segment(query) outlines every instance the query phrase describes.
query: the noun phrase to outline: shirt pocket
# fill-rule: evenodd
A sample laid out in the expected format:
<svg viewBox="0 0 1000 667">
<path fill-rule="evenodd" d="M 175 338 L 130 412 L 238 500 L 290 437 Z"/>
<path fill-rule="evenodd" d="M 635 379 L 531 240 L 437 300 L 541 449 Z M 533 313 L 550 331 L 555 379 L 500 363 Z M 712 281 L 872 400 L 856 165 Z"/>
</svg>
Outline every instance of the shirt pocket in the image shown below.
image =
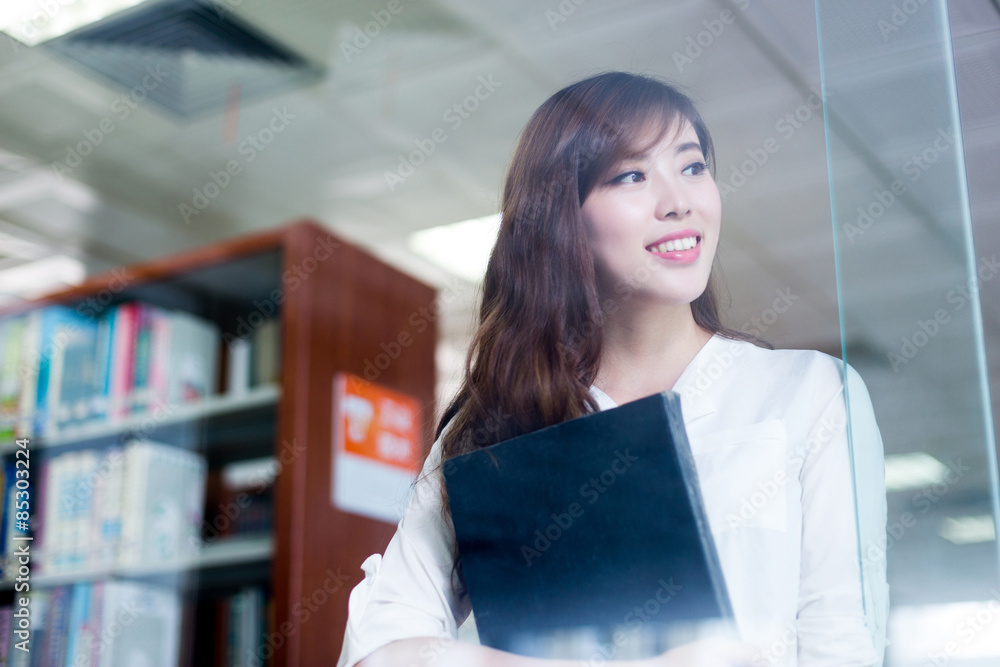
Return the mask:
<svg viewBox="0 0 1000 667">
<path fill-rule="evenodd" d="M 752 424 L 748 426 L 717 431 L 693 438 L 691 444 L 698 474 L 701 491 L 712 532 L 716 534 L 731 530 L 760 529 L 786 532 L 788 527 L 786 451 L 788 442 L 782 420 L 775 419 Z"/>
</svg>

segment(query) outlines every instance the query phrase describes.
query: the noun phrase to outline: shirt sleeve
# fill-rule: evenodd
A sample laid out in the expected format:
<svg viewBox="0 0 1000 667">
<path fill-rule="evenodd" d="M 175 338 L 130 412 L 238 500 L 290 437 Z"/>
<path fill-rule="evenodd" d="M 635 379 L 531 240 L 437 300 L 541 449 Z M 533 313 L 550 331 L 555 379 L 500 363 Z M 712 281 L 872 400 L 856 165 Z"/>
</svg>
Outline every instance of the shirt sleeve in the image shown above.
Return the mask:
<svg viewBox="0 0 1000 667">
<path fill-rule="evenodd" d="M 469 614 L 471 607 L 467 596 L 455 589 L 453 575 L 455 537 L 450 518 L 442 514 L 442 475 L 440 465 L 440 439 L 433 446 L 414 487 L 406 512 L 383 555 L 373 554 L 361 566 L 366 578 L 351 591 L 346 630 L 338 667 L 351 667 L 380 647 L 396 640 L 417 637 L 456 637 L 459 625 Z"/>
<path fill-rule="evenodd" d="M 859 546 L 859 526 L 863 526 L 869 538 L 880 530 L 884 535 L 886 510 L 881 442 L 864 385 L 853 370 L 849 368 L 849 394 L 852 424 L 862 424 L 865 428 L 849 429 L 844 383 L 822 409 L 807 438 L 800 478 L 802 486 L 802 550 L 798 612 L 798 663 L 800 667 L 881 665 L 884 645 L 884 617 L 876 613 L 887 601 L 884 560 L 880 566 L 862 568 Z M 863 481 L 864 487 L 856 489 L 856 481 Z M 862 581 L 862 570 L 869 581 Z"/>
</svg>

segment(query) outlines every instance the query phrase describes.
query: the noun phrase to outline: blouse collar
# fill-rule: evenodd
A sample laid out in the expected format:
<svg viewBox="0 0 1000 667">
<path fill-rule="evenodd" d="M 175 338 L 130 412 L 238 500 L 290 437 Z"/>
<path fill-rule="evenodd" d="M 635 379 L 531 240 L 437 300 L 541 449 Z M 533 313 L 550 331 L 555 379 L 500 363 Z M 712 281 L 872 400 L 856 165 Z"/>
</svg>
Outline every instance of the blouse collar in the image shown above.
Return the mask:
<svg viewBox="0 0 1000 667">
<path fill-rule="evenodd" d="M 694 379 L 700 376 L 700 372 L 715 355 L 712 350 L 724 344 L 723 338 L 716 332 L 698 352 L 679 377 L 672 390 L 680 395 L 682 412 L 684 419 L 685 425 L 712 413 L 716 412 L 716 407 L 707 392 L 699 390 L 694 387 Z M 590 392 L 597 403 L 598 408 L 603 411 L 619 406 L 615 401 L 595 385 L 591 385 Z"/>
</svg>

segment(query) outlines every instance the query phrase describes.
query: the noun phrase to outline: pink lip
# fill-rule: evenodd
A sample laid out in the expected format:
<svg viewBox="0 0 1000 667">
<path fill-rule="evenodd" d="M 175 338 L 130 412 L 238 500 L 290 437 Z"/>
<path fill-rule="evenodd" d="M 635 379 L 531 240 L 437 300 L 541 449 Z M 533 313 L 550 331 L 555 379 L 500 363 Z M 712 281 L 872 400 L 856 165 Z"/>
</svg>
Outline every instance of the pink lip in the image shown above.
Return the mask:
<svg viewBox="0 0 1000 667">
<path fill-rule="evenodd" d="M 689 229 L 683 229 L 669 234 L 661 238 L 646 246 L 647 251 L 656 256 L 668 260 L 681 263 L 690 263 L 696 261 L 700 255 L 701 243 L 702 239 L 701 235 L 697 230 Z M 696 236 L 698 241 L 694 247 L 686 250 L 662 252 L 657 252 L 649 249 L 652 247 L 668 241 L 690 237 Z"/>
</svg>

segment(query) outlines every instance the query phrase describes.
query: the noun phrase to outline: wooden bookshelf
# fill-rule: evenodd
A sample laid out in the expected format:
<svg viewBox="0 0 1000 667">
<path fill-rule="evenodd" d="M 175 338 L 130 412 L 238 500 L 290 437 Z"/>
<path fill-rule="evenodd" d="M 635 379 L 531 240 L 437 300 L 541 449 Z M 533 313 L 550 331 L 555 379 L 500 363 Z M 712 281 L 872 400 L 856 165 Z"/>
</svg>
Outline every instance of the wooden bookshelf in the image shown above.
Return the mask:
<svg viewBox="0 0 1000 667">
<path fill-rule="evenodd" d="M 281 385 L 269 384 L 256 387 L 243 394 L 217 394 L 196 402 L 167 406 L 160 418 L 154 412 L 155 428 L 149 430 L 153 438 L 156 431 L 173 425 L 197 421 L 211 422 L 229 419 L 245 419 L 255 417 L 254 413 L 274 408 L 280 400 Z M 69 445 L 112 438 L 123 432 L 134 432 L 150 420 L 150 416 L 143 414 L 118 420 L 114 420 L 63 429 L 32 439 L 32 449 L 65 447 Z M 0 456 L 14 451 L 17 447 L 12 443 L 0 443 Z"/>
<path fill-rule="evenodd" d="M 91 567 L 67 571 L 49 575 L 44 574 L 35 576 L 31 579 L 31 586 L 48 587 L 112 578 L 147 578 L 165 575 L 177 575 L 192 571 L 203 570 L 220 567 L 231 567 L 244 564 L 270 560 L 273 555 L 274 546 L 272 535 L 241 537 L 221 540 L 205 545 L 198 554 L 190 557 L 145 565 Z M 0 589 L 13 589 L 14 581 L 2 581 L 0 585 Z"/>
<path fill-rule="evenodd" d="M 423 447 L 431 444 L 437 328 L 432 320 L 420 333 L 410 330 L 409 316 L 433 303 L 435 291 L 336 236 L 311 220 L 304 221 L 96 276 L 77 287 L 28 303 L 0 310 L 0 318 L 49 305 L 74 306 L 99 297 L 103 308 L 128 301 L 141 301 L 165 308 L 186 310 L 218 324 L 224 337 L 238 335 L 239 323 L 270 308 L 280 315 L 281 345 L 281 381 L 238 395 L 220 394 L 174 409 L 155 428 L 187 428 L 207 443 L 209 455 L 232 461 L 270 453 L 282 462 L 274 486 L 274 534 L 247 538 L 242 544 L 221 539 L 190 559 L 143 568 L 98 568 L 91 571 L 39 575 L 38 587 L 109 577 L 139 577 L 187 571 L 223 570 L 238 578 L 239 566 L 269 561 L 268 580 L 275 617 L 267 632 L 282 636 L 271 661 L 274 667 L 334 664 L 340 652 L 350 591 L 362 578 L 360 565 L 369 554 L 383 551 L 396 526 L 340 511 L 331 503 L 333 378 L 338 371 L 364 376 L 365 362 L 381 353 L 380 343 L 395 341 L 400 331 L 410 331 L 413 342 L 377 377 L 377 383 L 416 398 L 423 407 Z M 40 454 L 118 439 L 141 424 L 138 418 L 64 429 L 32 440 Z M 181 637 L 182 664 L 206 664 L 193 656 L 193 646 L 205 646 L 206 638 Z M 347 578 L 330 591 L 328 571 Z M 306 622 L 300 613 L 304 600 L 314 600 Z M 14 443 L 0 443 L 0 453 L 11 453 Z M 193 623 L 184 622 L 185 632 L 193 632 Z"/>
</svg>

